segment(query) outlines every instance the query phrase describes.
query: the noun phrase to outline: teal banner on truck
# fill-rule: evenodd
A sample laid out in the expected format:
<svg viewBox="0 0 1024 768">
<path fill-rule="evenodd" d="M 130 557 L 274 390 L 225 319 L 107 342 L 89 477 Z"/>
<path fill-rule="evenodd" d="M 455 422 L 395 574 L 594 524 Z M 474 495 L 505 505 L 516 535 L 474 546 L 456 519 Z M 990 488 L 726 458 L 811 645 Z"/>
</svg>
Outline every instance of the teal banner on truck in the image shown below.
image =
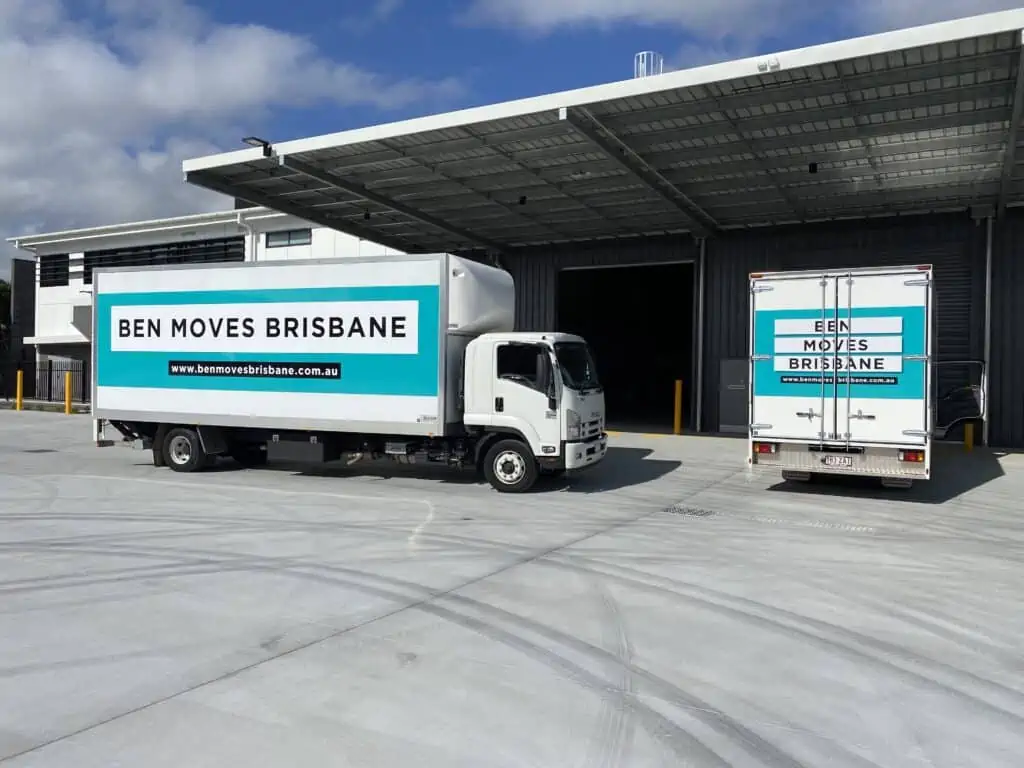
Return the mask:
<svg viewBox="0 0 1024 768">
<path fill-rule="evenodd" d="M 440 294 L 438 285 L 404 286 L 102 293 L 95 298 L 97 386 L 197 390 L 197 398 L 202 390 L 372 395 L 437 396 L 440 370 Z"/>
<path fill-rule="evenodd" d="M 753 381 L 753 394 L 760 397 L 815 397 L 824 384 L 830 397 L 835 389 L 838 397 L 846 397 L 849 382 L 852 398 L 909 400 L 924 400 L 926 391 L 927 311 L 925 306 L 828 309 L 824 316 L 820 308 L 755 311 Z"/>
</svg>

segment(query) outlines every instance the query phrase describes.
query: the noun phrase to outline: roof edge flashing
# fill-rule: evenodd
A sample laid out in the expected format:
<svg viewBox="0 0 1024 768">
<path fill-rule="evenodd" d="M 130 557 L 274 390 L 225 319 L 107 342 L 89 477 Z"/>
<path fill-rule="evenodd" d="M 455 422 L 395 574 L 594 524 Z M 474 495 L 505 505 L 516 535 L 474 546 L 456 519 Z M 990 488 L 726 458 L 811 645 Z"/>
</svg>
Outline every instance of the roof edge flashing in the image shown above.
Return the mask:
<svg viewBox="0 0 1024 768">
<path fill-rule="evenodd" d="M 115 237 L 163 232 L 184 229 L 222 226 L 234 223 L 239 213 L 249 218 L 260 219 L 285 215 L 262 206 L 254 206 L 246 209 L 232 209 L 173 217 L 125 222 L 84 228 L 10 237 L 5 240 L 16 248 L 27 251 L 39 247 L 109 237 Z"/>
</svg>

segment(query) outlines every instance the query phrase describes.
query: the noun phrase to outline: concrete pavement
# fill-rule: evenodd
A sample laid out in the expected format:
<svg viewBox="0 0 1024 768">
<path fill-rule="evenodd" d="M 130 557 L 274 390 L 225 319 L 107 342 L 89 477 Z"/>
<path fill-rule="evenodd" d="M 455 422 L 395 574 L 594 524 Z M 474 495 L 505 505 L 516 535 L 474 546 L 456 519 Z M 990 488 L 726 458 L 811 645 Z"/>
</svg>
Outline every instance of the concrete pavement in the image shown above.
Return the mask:
<svg viewBox="0 0 1024 768">
<path fill-rule="evenodd" d="M 224 469 L 188 477 L 152 467 L 147 453 L 90 446 L 88 417 L 4 412 L 0 414 L 0 766 L 419 766 L 864 766 L 1018 766 L 1024 751 L 1024 521 L 1024 459 L 954 452 L 939 480 L 905 493 L 844 481 L 795 487 L 745 471 L 742 440 L 617 435 L 604 469 L 521 498 L 498 495 L 465 472 L 389 467 L 368 470 Z"/>
</svg>

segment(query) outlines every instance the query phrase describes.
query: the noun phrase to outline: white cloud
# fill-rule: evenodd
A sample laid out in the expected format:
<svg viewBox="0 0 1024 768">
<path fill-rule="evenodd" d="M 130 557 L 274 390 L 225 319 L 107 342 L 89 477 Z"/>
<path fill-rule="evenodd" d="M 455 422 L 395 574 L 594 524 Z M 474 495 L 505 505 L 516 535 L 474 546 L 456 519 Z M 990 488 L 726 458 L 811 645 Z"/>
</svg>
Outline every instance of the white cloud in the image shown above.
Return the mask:
<svg viewBox="0 0 1024 768">
<path fill-rule="evenodd" d="M 0 159 L 0 237 L 229 207 L 232 202 L 185 184 L 180 176 L 182 159 L 234 147 L 242 136 L 260 128 L 273 110 L 364 105 L 386 111 L 416 103 L 445 104 L 462 94 L 459 81 L 391 80 L 352 64 L 330 59 L 305 38 L 261 26 L 216 24 L 182 0 L 67 0 L 0 0 Z M 85 19 L 71 14 L 84 6 L 103 13 Z M 0 249 L 0 260 L 10 256 L 10 250 Z"/>
<path fill-rule="evenodd" d="M 856 0 L 847 8 L 847 13 L 852 14 L 852 22 L 867 32 L 876 32 L 897 29 L 1017 8 L 1021 6 L 1020 0 Z"/>
<path fill-rule="evenodd" d="M 593 27 L 607 29 L 623 24 L 670 26 L 703 37 L 714 38 L 759 36 L 773 32 L 801 9 L 813 7 L 794 0 L 633 0 L 627 3 L 619 0 L 472 0 L 463 18 L 468 23 L 517 27 L 535 33 L 545 34 L 564 27 Z"/>
<path fill-rule="evenodd" d="M 800 0 L 584 0 L 469 0 L 466 11 L 459 17 L 463 23 L 521 30 L 529 34 L 544 35 L 563 29 L 612 30 L 624 24 L 674 30 L 681 36 L 680 48 L 675 52 L 666 52 L 666 68 L 694 66 L 756 54 L 764 50 L 765 41 L 770 38 L 790 38 L 789 29 L 821 29 L 825 35 L 812 42 L 820 42 L 828 37 L 844 37 L 958 18 L 1017 7 L 1021 0 L 826 0 L 815 4 Z"/>
</svg>

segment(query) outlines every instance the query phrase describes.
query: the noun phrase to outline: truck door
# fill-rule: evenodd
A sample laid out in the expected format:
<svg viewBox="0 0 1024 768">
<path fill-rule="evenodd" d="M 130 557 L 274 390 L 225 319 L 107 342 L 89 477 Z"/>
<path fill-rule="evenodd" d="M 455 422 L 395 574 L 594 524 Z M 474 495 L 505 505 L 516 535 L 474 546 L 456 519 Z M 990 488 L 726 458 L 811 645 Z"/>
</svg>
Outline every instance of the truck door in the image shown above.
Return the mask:
<svg viewBox="0 0 1024 768">
<path fill-rule="evenodd" d="M 551 374 L 550 351 L 545 345 L 519 342 L 499 342 L 495 348 L 494 413 L 492 423 L 496 426 L 506 426 L 520 431 L 538 455 L 559 455 L 562 432 L 558 409 L 549 410 L 549 387 Z"/>
<path fill-rule="evenodd" d="M 876 273 L 856 273 L 838 278 L 837 344 L 845 370 L 838 381 L 836 407 L 836 430 L 841 441 L 907 445 L 925 445 L 929 427 L 928 372 L 931 270 L 909 269 Z"/>
<path fill-rule="evenodd" d="M 836 282 L 833 277 L 809 274 L 751 280 L 751 329 L 750 424 L 752 437 L 816 443 L 830 439 L 835 425 L 835 384 L 831 369 L 836 317 Z"/>
</svg>

